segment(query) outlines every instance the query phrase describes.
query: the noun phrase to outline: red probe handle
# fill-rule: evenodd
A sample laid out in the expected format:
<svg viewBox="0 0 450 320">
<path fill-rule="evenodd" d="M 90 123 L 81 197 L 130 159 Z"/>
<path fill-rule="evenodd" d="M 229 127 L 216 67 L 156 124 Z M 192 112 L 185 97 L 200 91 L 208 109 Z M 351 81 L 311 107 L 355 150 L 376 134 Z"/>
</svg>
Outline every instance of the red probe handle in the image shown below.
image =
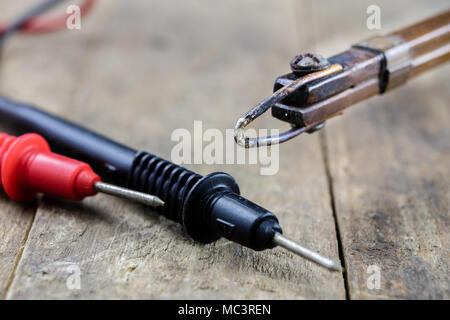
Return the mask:
<svg viewBox="0 0 450 320">
<path fill-rule="evenodd" d="M 36 134 L 26 134 L 18 138 L 0 133 L 0 180 L 3 188 L 10 198 L 17 201 L 27 201 L 33 199 L 37 193 L 42 193 L 74 200 L 79 200 L 96 194 L 94 186 L 96 182 L 101 181 L 100 177 L 94 172 L 88 164 L 66 157 L 51 152 L 49 145 L 44 138 Z"/>
</svg>

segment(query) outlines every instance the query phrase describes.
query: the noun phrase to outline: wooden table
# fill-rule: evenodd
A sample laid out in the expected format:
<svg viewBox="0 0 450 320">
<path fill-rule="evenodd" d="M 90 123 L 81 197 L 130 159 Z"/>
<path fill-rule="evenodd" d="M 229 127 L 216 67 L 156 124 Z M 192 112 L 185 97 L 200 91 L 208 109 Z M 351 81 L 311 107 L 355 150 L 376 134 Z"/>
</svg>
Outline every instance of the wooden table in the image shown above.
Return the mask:
<svg viewBox="0 0 450 320">
<path fill-rule="evenodd" d="M 393 92 L 372 99 L 346 111 L 344 117 L 332 119 L 320 133 L 306 135 L 280 146 L 280 171 L 274 176 L 260 176 L 258 165 L 188 165 L 202 174 L 220 170 L 232 174 L 240 184 L 243 195 L 277 214 L 287 234 L 305 245 L 342 262 L 345 267 L 344 273 L 331 273 L 280 249 L 263 252 L 255 252 L 224 240 L 208 245 L 194 243 L 179 226 L 139 205 L 105 196 L 98 196 L 79 204 L 44 197 L 31 204 L 16 204 L 0 193 L 0 296 L 7 299 L 36 298 L 99 298 L 166 299 L 258 298 L 329 299 L 404 298 L 446 299 L 450 297 L 449 263 L 450 259 L 450 152 L 449 65 L 423 75 Z M 18 36 L 11 38 L 4 48 L 0 69 L 0 93 L 24 102 L 29 102 L 142 150 L 147 150 L 169 159 L 175 143 L 169 139 L 176 128 L 193 129 L 194 120 L 202 120 L 204 128 L 230 129 L 238 117 L 251 106 L 269 94 L 275 77 L 288 71 L 290 58 L 299 52 L 314 51 L 329 56 L 374 33 L 384 33 L 446 9 L 448 1 L 380 1 L 382 29 L 374 32 L 366 28 L 366 8 L 372 1 L 209 1 L 109 1 L 99 2 L 90 16 L 82 21 L 82 29 L 34 37 Z M 2 18 L 13 17 L 32 2 L 7 0 L 0 4 Z M 80 289 L 68 289 L 67 280 L 80 272 Z M 373 277 L 379 269 L 380 288 L 371 288 Z M 268 117 L 259 126 L 273 127 L 276 123 Z"/>
</svg>

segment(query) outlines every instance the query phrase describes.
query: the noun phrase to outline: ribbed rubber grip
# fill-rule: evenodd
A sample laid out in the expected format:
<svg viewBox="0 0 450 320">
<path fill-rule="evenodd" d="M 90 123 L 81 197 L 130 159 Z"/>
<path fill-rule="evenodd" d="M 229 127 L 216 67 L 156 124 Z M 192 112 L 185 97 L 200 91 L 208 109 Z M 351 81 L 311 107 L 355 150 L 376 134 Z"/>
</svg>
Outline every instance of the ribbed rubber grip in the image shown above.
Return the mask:
<svg viewBox="0 0 450 320">
<path fill-rule="evenodd" d="M 128 188 L 155 195 L 159 197 L 165 202 L 165 206 L 154 209 L 159 213 L 176 222 L 182 223 L 182 212 L 185 200 L 190 191 L 193 187 L 203 176 L 146 152 L 138 152 L 134 161 L 128 183 Z"/>
</svg>

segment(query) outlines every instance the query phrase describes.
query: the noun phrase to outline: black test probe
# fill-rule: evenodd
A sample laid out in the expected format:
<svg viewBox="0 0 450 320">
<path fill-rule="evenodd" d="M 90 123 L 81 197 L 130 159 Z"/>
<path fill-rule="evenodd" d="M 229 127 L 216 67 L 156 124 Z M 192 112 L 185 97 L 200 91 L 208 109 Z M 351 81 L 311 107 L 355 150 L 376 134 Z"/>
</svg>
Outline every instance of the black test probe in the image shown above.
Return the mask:
<svg viewBox="0 0 450 320">
<path fill-rule="evenodd" d="M 53 150 L 60 153 L 88 163 L 102 177 L 104 181 L 160 197 L 165 202 L 165 206 L 156 208 L 155 211 L 174 221 L 183 225 L 187 232 L 194 240 L 204 243 L 209 243 L 223 237 L 255 250 L 271 249 L 278 245 L 322 266 L 335 271 L 340 270 L 340 264 L 301 246 L 282 235 L 282 230 L 275 215 L 269 211 L 240 196 L 239 188 L 233 177 L 225 173 L 213 173 L 203 177 L 191 171 L 149 153 L 137 151 L 86 129 L 33 107 L 11 101 L 0 96 L 0 122 L 16 133 L 34 132 L 40 134 L 46 138 Z"/>
</svg>

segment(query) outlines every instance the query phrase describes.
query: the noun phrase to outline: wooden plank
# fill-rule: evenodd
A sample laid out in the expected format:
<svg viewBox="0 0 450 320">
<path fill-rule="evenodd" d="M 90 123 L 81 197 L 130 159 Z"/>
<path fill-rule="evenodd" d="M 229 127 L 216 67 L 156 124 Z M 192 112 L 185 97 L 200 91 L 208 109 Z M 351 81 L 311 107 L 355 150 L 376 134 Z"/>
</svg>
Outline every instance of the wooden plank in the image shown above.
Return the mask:
<svg viewBox="0 0 450 320">
<path fill-rule="evenodd" d="M 449 260 L 448 218 L 449 208 L 449 159 L 448 100 L 448 66 L 443 69 L 426 75 L 383 97 L 374 98 L 346 111 L 343 117 L 331 120 L 327 125 L 323 139 L 332 185 L 340 235 L 347 269 L 347 281 L 349 297 L 354 299 L 371 298 L 448 298 L 449 292 L 448 264 Z M 295 14 L 299 29 L 306 24 L 309 31 L 299 35 L 316 41 L 314 50 L 328 56 L 348 48 L 349 44 L 377 34 L 383 34 L 433 15 L 448 8 L 448 1 L 376 1 L 381 10 L 381 30 L 369 30 L 366 26 L 366 10 L 374 1 L 356 1 L 349 5 L 334 1 L 304 1 L 297 5 Z M 373 264 L 381 269 L 381 286 L 379 290 L 368 289 L 367 282 L 375 270 L 367 268 Z M 409 14 L 402 14 L 406 6 Z"/>
<path fill-rule="evenodd" d="M 380 97 L 376 97 L 345 112 L 343 117 L 329 121 L 326 131 L 327 154 L 336 210 L 347 272 L 349 297 L 355 299 L 399 298 L 404 299 L 448 299 L 450 295 L 450 282 L 448 269 L 450 258 L 449 214 L 450 210 L 449 197 L 450 174 L 448 165 L 450 161 L 449 98 L 449 65 L 412 81 L 404 87 Z M 431 6 L 418 3 L 417 7 L 409 3 L 408 16 L 393 15 L 394 9 L 387 15 L 385 4 L 381 1 L 383 29 L 378 33 L 385 33 L 401 24 L 410 23 L 415 19 L 422 19 L 446 8 L 447 4 L 437 1 Z M 354 28 L 350 18 L 340 28 L 352 28 L 361 34 L 363 26 Z M 380 289 L 371 289 L 376 280 L 375 269 L 380 269 Z M 354 17 L 357 13 L 349 7 L 348 17 Z M 339 33 L 339 21 L 335 21 L 335 30 Z M 354 33 L 341 32 L 350 38 Z"/>
<path fill-rule="evenodd" d="M 2 239 L 0 246 L 0 297 L 4 298 L 9 287 L 14 277 L 14 272 L 17 264 L 21 257 L 24 245 L 31 227 L 36 209 L 36 205 L 24 205 L 18 204 L 6 198 L 6 195 L 2 192 L 0 198 L 0 239 Z"/>
<path fill-rule="evenodd" d="M 63 114 L 62 110 L 71 100 L 73 91 L 76 85 L 77 75 L 87 52 L 86 47 L 86 34 L 90 28 L 87 22 L 84 29 L 76 33 L 68 32 L 54 33 L 45 35 L 45 42 L 41 36 L 25 36 L 17 35 L 8 39 L 3 48 L 0 73 L 0 94 L 25 102 L 33 101 L 38 105 L 43 105 L 47 110 L 58 113 Z M 30 204 L 18 204 L 8 199 L 2 190 L 0 204 L 0 237 L 2 241 L 0 245 L 0 297 L 4 298 L 15 276 L 15 270 L 21 258 L 24 247 L 35 216 L 38 205 L 37 201 Z M 14 1 L 7 1 L 1 3 L 2 21 L 10 21 L 32 5 L 37 1 L 20 2 Z"/>
<path fill-rule="evenodd" d="M 450 97 L 448 88 L 450 67 L 446 65 L 444 69 L 423 76 L 395 92 L 363 104 L 347 114 L 345 119 L 334 121 L 327 130 L 331 175 L 338 218 L 347 266 L 350 294 L 350 298 L 380 298 L 447 299 L 450 295 L 450 281 L 448 274 L 450 237 L 448 233 L 450 225 L 449 214 L 450 210 L 449 197 L 450 174 L 448 164 L 450 160 L 450 131 L 447 124 L 450 119 L 448 103 Z M 369 277 L 367 269 L 372 264 L 381 269 L 381 286 L 379 290 L 369 290 L 366 282 Z"/>
<path fill-rule="evenodd" d="M 124 142 L 169 158 L 174 143 L 168 139 L 175 128 L 192 129 L 194 120 L 203 120 L 205 128 L 230 129 L 238 115 L 270 92 L 274 77 L 288 68 L 287 62 L 295 52 L 293 22 L 288 1 L 217 2 L 213 6 L 209 1 L 172 5 L 164 1 L 133 1 L 133 3 L 107 1 L 113 9 L 104 32 L 93 45 L 95 52 L 82 62 L 87 69 L 74 90 L 73 101 L 68 107 L 54 106 L 58 113 L 66 112 L 70 118 Z M 190 240 L 180 227 L 140 206 L 102 196 L 79 204 L 44 199 L 39 208 L 25 248 L 7 297 L 11 299 L 30 298 L 274 298 L 345 298 L 344 280 L 341 273 L 331 273 L 279 249 L 263 252 L 254 252 L 224 240 L 208 245 L 200 245 Z M 245 196 L 277 213 L 287 233 L 305 245 L 338 260 L 337 239 L 318 135 L 281 146 L 280 172 L 274 176 L 260 176 L 258 166 L 209 166 L 205 165 L 189 166 L 204 174 L 223 169 L 235 176 Z M 81 272 L 81 290 L 69 290 L 66 285 L 70 266 L 78 266 Z M 101 2 L 95 10 L 102 11 L 105 2 Z"/>
<path fill-rule="evenodd" d="M 3 191 L 0 192 L 0 239 L 2 239 L 0 243 L 0 297 L 4 298 L 14 276 L 15 268 L 22 255 L 23 248 L 33 221 L 36 208 L 36 203 L 25 205 L 15 203 L 7 198 Z M 8 3 L 2 2 L 0 5 L 0 11 L 2 14 L 2 21 L 6 21 L 12 17 L 16 13 L 20 12 L 20 6 L 16 3 Z M 0 75 L 1 77 L 3 66 L 0 59 Z M 0 83 L 0 88 L 3 86 Z"/>
</svg>

